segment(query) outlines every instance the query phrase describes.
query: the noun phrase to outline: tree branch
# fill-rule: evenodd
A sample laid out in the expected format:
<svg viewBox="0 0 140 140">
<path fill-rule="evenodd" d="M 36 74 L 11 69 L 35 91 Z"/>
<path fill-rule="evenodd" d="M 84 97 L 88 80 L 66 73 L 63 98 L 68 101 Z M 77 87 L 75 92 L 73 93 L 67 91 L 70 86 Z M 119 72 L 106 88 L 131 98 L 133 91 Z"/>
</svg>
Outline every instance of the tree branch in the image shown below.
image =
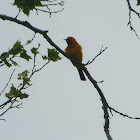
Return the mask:
<svg viewBox="0 0 140 140">
<path fill-rule="evenodd" d="M 135 31 L 134 32 L 138 39 L 139 39 L 139 37 L 136 32 L 132 25 L 131 18 L 131 12 L 134 12 L 138 17 L 139 19 L 140 17 L 140 13 L 136 12 L 132 7 L 129 0 L 126 0 L 128 5 L 129 11 L 129 21 L 127 25 L 128 26 L 129 24 L 131 31 Z"/>
<path fill-rule="evenodd" d="M 96 55 L 92 60 L 87 62 L 85 65 L 86 66 L 90 64 L 99 56 L 108 48 L 106 46 L 106 48 L 102 50 L 103 46 L 102 47 L 99 53 L 99 54 Z"/>
<path fill-rule="evenodd" d="M 124 117 L 126 117 L 130 119 L 136 119 L 140 120 L 140 118 L 138 117 L 132 117 L 120 112 L 113 108 L 109 106 L 109 109 L 114 111 L 116 113 Z"/>
<path fill-rule="evenodd" d="M 28 28 L 36 33 L 38 33 L 42 35 L 49 43 L 51 45 L 58 51 L 66 57 L 70 59 L 72 62 L 73 63 L 77 63 L 80 68 L 84 71 L 86 75 L 93 85 L 97 91 L 101 99 L 103 107 L 102 106 L 104 113 L 104 118 L 105 122 L 104 126 L 104 130 L 108 139 L 108 140 L 112 140 L 112 138 L 109 131 L 109 123 L 110 125 L 109 116 L 109 110 L 111 113 L 112 114 L 111 110 L 115 111 L 115 112 L 120 114 L 121 116 L 122 114 L 109 106 L 103 93 L 98 85 L 98 84 L 93 78 L 90 74 L 87 69 L 84 65 L 69 57 L 64 51 L 60 49 L 61 48 L 57 46 L 47 34 L 48 31 L 44 31 L 36 28 L 31 25 L 31 24 L 26 21 L 21 21 L 11 17 L 9 17 L 5 15 L 0 15 L 0 18 L 4 20 L 7 20 L 12 21 L 16 23 L 24 26 Z M 91 61 L 94 61 L 96 57 L 100 55 L 102 52 L 106 50 L 106 47 L 104 50 L 100 51 L 100 53 Z M 127 116 L 126 114 L 125 116 Z M 135 119 L 137 119 L 136 117 Z"/>
</svg>

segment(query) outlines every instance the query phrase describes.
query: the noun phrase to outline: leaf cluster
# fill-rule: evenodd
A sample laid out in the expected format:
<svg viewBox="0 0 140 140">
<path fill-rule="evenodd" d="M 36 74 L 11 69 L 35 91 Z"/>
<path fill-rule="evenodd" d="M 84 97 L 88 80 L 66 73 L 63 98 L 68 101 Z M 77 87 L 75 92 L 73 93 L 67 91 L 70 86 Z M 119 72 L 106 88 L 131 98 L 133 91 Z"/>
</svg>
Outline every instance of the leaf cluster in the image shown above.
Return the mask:
<svg viewBox="0 0 140 140">
<path fill-rule="evenodd" d="M 23 71 L 22 73 L 18 74 L 18 78 L 19 80 L 23 80 L 23 83 L 28 85 L 31 86 L 30 82 L 30 78 L 29 80 L 28 75 L 29 71 L 27 70 Z M 19 84 L 22 85 L 24 84 Z"/>
<path fill-rule="evenodd" d="M 6 97 L 9 98 L 14 98 L 12 97 L 23 99 L 28 97 L 29 95 L 25 93 L 22 93 L 21 90 L 16 89 L 13 85 L 12 85 L 10 89 L 10 92 L 5 94 Z"/>
<path fill-rule="evenodd" d="M 28 61 L 31 59 L 32 59 L 31 56 L 28 55 L 26 50 L 25 50 L 23 45 L 21 45 L 21 42 L 17 41 L 13 46 L 13 48 L 8 51 L 1 54 L 0 59 L 1 59 L 0 63 L 3 63 L 9 67 L 11 67 L 13 63 L 14 66 L 17 66 L 18 65 L 17 62 L 16 62 L 12 59 L 17 56 L 18 54 L 20 58 L 23 58 Z"/>
<path fill-rule="evenodd" d="M 41 0 L 15 0 L 14 4 L 12 4 L 16 6 L 23 11 L 23 13 L 27 15 L 28 17 L 30 12 L 30 11 L 34 9 L 36 9 L 34 8 L 40 6 L 40 7 L 44 6 L 41 4 Z"/>
<path fill-rule="evenodd" d="M 58 61 L 56 60 L 61 60 L 61 56 L 60 58 L 59 53 L 56 49 L 48 49 L 48 59 L 54 62 Z"/>
</svg>

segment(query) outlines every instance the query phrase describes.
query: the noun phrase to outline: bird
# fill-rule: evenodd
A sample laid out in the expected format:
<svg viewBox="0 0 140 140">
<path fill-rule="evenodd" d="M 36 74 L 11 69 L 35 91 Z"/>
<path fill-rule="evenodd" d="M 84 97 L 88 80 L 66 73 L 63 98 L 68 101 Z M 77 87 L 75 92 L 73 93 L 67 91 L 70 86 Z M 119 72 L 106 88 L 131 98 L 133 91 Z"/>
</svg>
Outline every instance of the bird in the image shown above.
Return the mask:
<svg viewBox="0 0 140 140">
<path fill-rule="evenodd" d="M 68 39 L 65 39 L 68 45 L 65 50 L 65 52 L 70 58 L 74 59 L 79 62 L 81 63 L 83 59 L 83 56 L 82 49 L 81 45 L 80 45 L 77 43 L 75 38 L 70 36 L 68 37 L 66 38 Z M 73 62 L 72 61 L 73 64 L 77 69 L 79 73 L 80 77 L 80 78 L 82 81 L 86 81 L 86 79 L 82 69 L 81 70 L 79 66 L 78 68 L 78 65 Z"/>
</svg>

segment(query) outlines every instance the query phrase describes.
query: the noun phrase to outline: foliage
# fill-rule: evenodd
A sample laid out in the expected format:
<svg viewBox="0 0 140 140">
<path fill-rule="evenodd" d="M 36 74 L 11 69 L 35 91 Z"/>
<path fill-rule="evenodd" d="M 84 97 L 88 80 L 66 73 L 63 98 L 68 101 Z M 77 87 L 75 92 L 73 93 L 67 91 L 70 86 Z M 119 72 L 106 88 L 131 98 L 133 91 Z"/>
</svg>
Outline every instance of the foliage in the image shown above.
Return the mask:
<svg viewBox="0 0 140 140">
<path fill-rule="evenodd" d="M 32 85 L 30 83 L 30 78 L 29 80 L 28 75 L 29 71 L 27 70 L 23 71 L 22 73 L 18 74 L 18 78 L 19 80 L 23 80 L 23 83 L 28 85 Z M 20 85 L 22 85 L 21 83 Z"/>
<path fill-rule="evenodd" d="M 26 50 L 25 49 L 23 45 L 22 46 L 20 41 L 17 41 L 10 50 L 1 54 L 0 59 L 1 59 L 0 63 L 4 63 L 0 65 L 3 66 L 4 64 L 8 66 L 9 67 L 11 67 L 13 63 L 14 66 L 18 66 L 17 62 L 14 61 L 13 58 L 19 56 L 17 57 L 23 58 L 28 61 L 31 59 L 32 59 L 31 56 L 28 55 Z"/>
<path fill-rule="evenodd" d="M 22 82 L 19 82 L 19 87 L 15 87 L 13 83 L 11 87 L 10 86 L 10 91 L 7 93 L 5 93 L 5 98 L 6 96 L 9 100 L 0 106 L 4 107 L 9 103 L 11 103 L 12 106 L 15 101 L 17 101 L 17 98 L 20 99 L 28 98 L 29 95 L 25 93 L 22 92 L 22 90 L 28 88 L 32 85 L 31 82 L 31 78 L 35 73 L 40 71 L 42 69 L 51 61 L 55 62 L 61 59 L 59 56 L 59 52 L 57 50 L 53 49 L 48 49 L 48 56 L 46 55 L 42 55 L 40 51 L 39 52 L 40 44 L 38 44 L 38 47 L 32 47 L 30 51 L 27 51 L 20 41 L 17 41 L 13 46 L 13 47 L 6 52 L 3 52 L 0 56 L 0 66 L 6 66 L 10 68 L 12 66 L 19 66 L 17 62 L 16 61 L 18 61 L 19 63 L 19 59 L 23 59 L 26 60 L 27 63 L 31 63 L 32 62 L 28 60 L 33 60 L 33 67 L 30 73 L 29 70 L 25 70 L 22 72 L 18 74 L 18 78 L 17 79 Z M 36 65 L 36 61 L 37 57 L 35 56 L 40 55 L 42 56 L 42 60 L 46 61 L 44 65 L 40 68 L 39 69 L 35 69 Z M 6 113 L 12 107 L 11 105 L 8 110 L 0 114 L 0 116 Z M 31 46 L 32 41 L 30 40 L 28 40 L 26 44 L 25 45 L 26 45 L 30 44 Z M 11 81 L 12 74 L 5 88 L 4 89 L 8 86 L 10 79 Z M 13 59 L 17 58 L 19 58 L 15 60 Z M 3 90 L 0 95 L 1 95 L 4 90 Z M 28 54 L 31 53 L 30 55 Z M 17 107 L 19 107 L 18 105 Z M 46 53 L 47 55 L 47 52 Z"/>
<path fill-rule="evenodd" d="M 48 49 L 48 59 L 53 61 L 54 62 L 58 61 L 56 60 L 61 60 L 61 58 L 59 56 L 59 52 L 57 50 L 53 49 Z M 44 58 L 43 57 L 43 59 L 44 59 Z"/>
<path fill-rule="evenodd" d="M 10 87 L 10 92 L 5 94 L 6 97 L 9 98 L 14 98 L 12 97 L 18 98 L 19 97 L 21 99 L 27 98 L 28 96 L 28 94 L 20 92 L 22 91 L 17 89 L 12 85 L 11 89 Z"/>
<path fill-rule="evenodd" d="M 45 54 L 42 54 L 39 49 L 42 47 L 39 43 L 37 47 L 32 46 L 32 44 L 31 44 L 35 37 L 36 33 L 36 31 L 34 36 L 30 41 L 29 39 L 25 45 L 23 45 L 19 40 L 15 42 L 15 43 L 11 48 L 6 51 L 2 52 L 0 55 L 0 67 L 2 70 L 3 66 L 5 66 L 11 69 L 14 67 L 14 69 L 7 83 L 0 93 L 0 97 L 2 98 L 2 97 L 6 98 L 6 101 L 0 104 L 0 117 L 7 113 L 9 109 L 14 108 L 19 108 L 22 102 L 20 101 L 22 100 L 29 97 L 29 95 L 23 91 L 30 87 L 32 84 L 31 78 L 38 72 L 40 71 L 51 61 L 55 62 L 61 59 L 58 51 L 54 49 L 50 49 L 46 50 Z M 53 13 L 57 13 L 63 10 L 64 9 L 53 11 L 52 11 L 50 7 L 55 6 L 63 6 L 64 2 L 63 1 L 57 2 L 57 0 L 53 1 L 44 0 L 46 1 L 38 0 L 14 0 L 13 5 L 13 6 L 17 7 L 19 11 L 15 17 L 14 16 L 14 20 L 17 20 L 17 18 L 20 14 L 23 11 L 24 15 L 29 16 L 31 12 L 31 11 L 35 10 L 37 15 L 38 15 L 38 11 L 43 12 L 49 13 L 50 15 Z M 10 80 L 14 80 L 12 79 L 13 73 L 19 68 L 19 66 L 21 71 L 22 72 L 17 73 L 17 79 L 16 79 L 18 83 L 17 86 Z M 18 64 L 22 61 L 21 60 L 31 64 L 32 68 L 30 70 L 25 64 L 24 69 Z M 42 59 L 44 64 L 38 68 L 35 66 L 37 66 L 36 61 L 39 57 L 36 56 L 41 56 L 41 59 Z M 26 46 L 29 45 L 30 43 L 31 48 L 26 49 Z M 9 92 L 5 92 L 5 88 L 9 88 Z M 11 88 L 8 84 L 12 84 Z M 15 106 L 15 103 L 19 103 L 19 104 Z"/>
<path fill-rule="evenodd" d="M 14 4 L 12 5 L 14 5 L 21 9 L 24 13 L 25 14 L 28 16 L 29 16 L 30 11 L 34 9 L 36 9 L 34 8 L 40 6 L 40 7 L 44 6 L 41 4 L 41 0 L 15 0 Z"/>
<path fill-rule="evenodd" d="M 15 0 L 13 4 L 15 6 L 19 9 L 19 13 L 22 9 L 22 11 L 25 15 L 29 16 L 30 12 L 30 11 L 35 10 L 36 10 L 36 11 L 38 15 L 38 11 L 49 13 L 51 17 L 52 12 L 53 13 L 57 13 L 62 11 L 63 9 L 56 11 L 50 11 L 52 10 L 48 7 L 51 6 L 63 6 L 64 4 L 64 2 L 62 1 L 58 3 L 54 3 L 58 0 L 53 1 L 45 0 Z M 42 4 L 42 1 L 46 3 L 47 4 Z M 43 10 L 46 9 L 48 10 Z M 40 9 L 41 8 L 43 9 Z"/>
</svg>

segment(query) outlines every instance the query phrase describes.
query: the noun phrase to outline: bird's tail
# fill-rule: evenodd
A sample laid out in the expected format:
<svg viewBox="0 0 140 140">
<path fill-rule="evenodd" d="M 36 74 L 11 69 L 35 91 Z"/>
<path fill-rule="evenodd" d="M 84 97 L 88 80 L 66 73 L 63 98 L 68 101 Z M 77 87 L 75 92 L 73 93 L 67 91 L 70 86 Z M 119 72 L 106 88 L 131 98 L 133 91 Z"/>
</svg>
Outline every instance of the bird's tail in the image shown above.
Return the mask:
<svg viewBox="0 0 140 140">
<path fill-rule="evenodd" d="M 80 76 L 80 78 L 82 81 L 86 81 L 86 79 L 82 70 L 77 68 Z"/>
</svg>

